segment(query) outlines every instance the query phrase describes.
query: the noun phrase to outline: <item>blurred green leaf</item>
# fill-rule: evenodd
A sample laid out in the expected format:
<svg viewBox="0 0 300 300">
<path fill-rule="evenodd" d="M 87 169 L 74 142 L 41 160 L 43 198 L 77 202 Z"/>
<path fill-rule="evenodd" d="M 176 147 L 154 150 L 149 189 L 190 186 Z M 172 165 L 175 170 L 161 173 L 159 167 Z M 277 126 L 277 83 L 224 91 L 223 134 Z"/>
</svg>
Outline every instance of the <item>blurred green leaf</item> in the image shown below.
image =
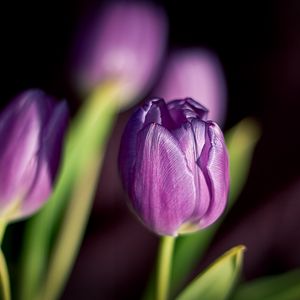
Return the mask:
<svg viewBox="0 0 300 300">
<path fill-rule="evenodd" d="M 175 300 L 197 300 L 201 299 L 210 300 L 223 300 L 227 298 L 232 289 L 232 288 L 236 281 L 240 272 L 245 248 L 244 246 L 238 246 L 233 248 L 227 252 L 222 256 L 206 270 L 194 279 Z"/>
<path fill-rule="evenodd" d="M 77 186 L 82 177 L 87 174 L 88 170 L 86 166 L 91 166 L 91 161 L 93 161 L 97 167 L 97 171 L 99 171 L 101 164 L 100 162 L 113 121 L 116 114 L 117 102 L 119 91 L 112 85 L 106 85 L 95 91 L 91 95 L 84 103 L 80 111 L 71 124 L 66 140 L 62 165 L 55 189 L 51 198 L 41 211 L 28 221 L 27 227 L 25 232 L 24 247 L 22 254 L 22 270 L 20 284 L 20 299 L 27 300 L 32 300 L 43 280 L 43 276 L 49 262 L 50 251 L 52 244 L 62 233 L 57 232 L 60 223 L 65 221 L 65 214 L 67 209 L 68 217 L 68 223 L 72 213 L 68 209 L 74 209 L 74 216 L 80 219 L 72 234 L 74 239 L 72 244 L 69 237 L 69 245 L 77 246 L 69 253 L 68 264 L 64 264 L 64 274 L 60 274 L 62 280 L 65 281 L 70 270 L 83 234 L 90 207 L 90 202 L 92 198 L 95 187 L 95 183 L 86 188 L 90 190 L 83 193 L 86 198 L 77 199 L 79 198 L 74 196 L 75 191 L 79 193 Z M 76 215 L 78 210 L 77 204 L 69 203 L 71 196 L 73 201 L 79 201 L 84 202 L 84 208 L 80 210 L 81 216 Z M 99 162 L 94 159 L 99 156 Z M 61 238 L 56 242 L 61 244 Z M 57 245 L 52 248 L 57 249 Z M 64 232 L 66 229 L 60 229 Z M 68 227 L 71 225 L 64 225 Z"/>
<path fill-rule="evenodd" d="M 225 136 L 227 146 L 230 159 L 230 177 L 231 182 L 230 185 L 229 204 L 230 208 L 239 195 L 247 179 L 249 170 L 251 165 L 252 158 L 255 147 L 261 135 L 260 128 L 256 121 L 250 118 L 244 119 L 234 127 L 227 132 Z"/>
<path fill-rule="evenodd" d="M 151 273 L 147 282 L 146 290 L 145 290 L 143 295 L 142 296 L 142 300 L 153 300 L 155 299 L 155 295 L 156 285 L 155 287 L 156 282 L 155 277 L 157 273 L 158 272 L 154 272 L 154 269 Z"/>
<path fill-rule="evenodd" d="M 298 269 L 286 273 L 274 276 L 260 278 L 250 282 L 241 284 L 236 290 L 231 300 L 281 300 L 300 300 L 300 270 Z"/>
<path fill-rule="evenodd" d="M 66 213 L 52 252 L 44 283 L 40 289 L 39 295 L 38 299 L 45 300 L 51 300 L 58 299 L 63 289 L 68 278 L 78 253 L 86 225 L 90 212 L 97 182 L 102 159 L 101 155 L 97 153 L 94 157 L 90 156 L 89 163 L 82 170 L 79 180 L 75 181 L 74 187 L 69 204 L 67 208 Z"/>
<path fill-rule="evenodd" d="M 225 136 L 230 160 L 230 174 L 231 180 L 229 202 L 227 210 L 230 209 L 236 199 L 241 191 L 246 181 L 250 167 L 254 149 L 260 136 L 260 131 L 257 123 L 252 118 L 248 118 L 243 120 L 227 132 Z M 179 291 L 183 284 L 195 265 L 200 260 L 221 223 L 222 219 L 218 221 L 218 222 L 206 229 L 195 233 L 178 237 L 174 254 L 174 260 L 172 277 L 171 282 L 171 291 L 175 294 Z"/>
</svg>

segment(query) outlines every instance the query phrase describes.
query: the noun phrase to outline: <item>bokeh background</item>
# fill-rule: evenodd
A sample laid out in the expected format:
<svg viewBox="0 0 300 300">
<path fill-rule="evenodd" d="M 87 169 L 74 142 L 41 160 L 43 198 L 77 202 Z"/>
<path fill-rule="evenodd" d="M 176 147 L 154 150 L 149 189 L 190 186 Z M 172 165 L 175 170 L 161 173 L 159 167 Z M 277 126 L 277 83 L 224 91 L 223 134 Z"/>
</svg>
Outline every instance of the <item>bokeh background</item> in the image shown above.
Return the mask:
<svg viewBox="0 0 300 300">
<path fill-rule="evenodd" d="M 196 273 L 230 247 L 243 242 L 247 247 L 243 277 L 248 280 L 260 276 L 280 273 L 300 266 L 300 216 L 300 48 L 300 2 L 296 0 L 260 1 L 170 1 L 152 1 L 164 8 L 169 19 L 169 50 L 175 47 L 203 46 L 212 50 L 218 55 L 224 69 L 228 92 L 228 111 L 224 128 L 228 129 L 246 116 L 251 116 L 257 119 L 262 128 L 262 136 L 256 149 L 249 177 L 241 195 L 219 230 L 203 261 L 194 267 Z M 97 194 L 85 237 L 78 259 L 62 299 L 139 299 L 144 288 L 149 274 L 154 267 L 158 238 L 143 227 L 128 210 L 118 175 L 117 156 L 121 133 L 132 110 L 119 114 L 112 136 L 109 142 Z M 1 108 L 20 91 L 28 88 L 39 87 L 60 98 L 67 98 L 72 114 L 76 112 L 82 100 L 70 82 L 70 58 L 79 24 L 90 11 L 103 5 L 104 1 L 88 0 L 60 1 L 56 0 L 35 1 L 28 0 L 15 2 L 7 1 L 1 4 L 0 17 L 0 60 L 2 79 L 0 94 Z M 17 234 L 7 236 L 16 246 L 9 255 L 14 264 L 13 255 L 21 241 L 23 222 L 12 226 Z M 17 263 L 13 273 L 18 274 Z"/>
</svg>

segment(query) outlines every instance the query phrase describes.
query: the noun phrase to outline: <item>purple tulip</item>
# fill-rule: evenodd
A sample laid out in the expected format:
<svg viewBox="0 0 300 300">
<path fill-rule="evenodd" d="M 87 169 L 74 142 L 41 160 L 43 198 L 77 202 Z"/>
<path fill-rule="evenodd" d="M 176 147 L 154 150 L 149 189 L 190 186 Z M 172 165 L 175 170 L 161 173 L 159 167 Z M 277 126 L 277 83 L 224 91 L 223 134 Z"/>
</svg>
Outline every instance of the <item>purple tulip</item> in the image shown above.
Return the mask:
<svg viewBox="0 0 300 300">
<path fill-rule="evenodd" d="M 223 124 L 225 118 L 226 108 L 226 86 L 225 79 L 221 64 L 216 55 L 211 51 L 199 48 L 200 49 L 179 50 L 173 53 L 168 60 L 166 68 L 160 81 L 160 83 L 155 93 L 168 101 L 175 99 L 181 99 L 186 97 L 190 97 L 198 101 L 209 109 L 209 118 L 215 121 L 219 124 Z"/>
<path fill-rule="evenodd" d="M 100 15 L 96 14 L 83 31 L 85 36 L 78 40 L 76 70 L 78 84 L 83 90 L 88 91 L 100 84 L 106 81 L 113 81 L 118 82 L 127 98 L 135 97 L 145 89 L 151 82 L 160 63 L 165 49 L 167 28 L 165 17 L 162 11 L 157 8 L 146 3 L 137 2 L 121 3 L 116 3 L 108 5 Z"/>
<path fill-rule="evenodd" d="M 122 138 L 119 159 L 120 170 L 123 184 L 130 197 L 131 204 L 138 217 L 144 222 L 147 227 L 161 235 L 176 235 L 181 232 L 188 232 L 207 227 L 218 219 L 226 206 L 229 187 L 229 167 L 228 156 L 223 135 L 217 124 L 211 121 L 205 121 L 208 110 L 190 98 L 182 100 L 175 100 L 167 104 L 161 99 L 153 99 L 147 102 L 135 112 L 129 121 Z"/>
<path fill-rule="evenodd" d="M 52 192 L 53 183 L 58 169 L 64 133 L 66 128 L 68 117 L 68 110 L 65 102 L 57 103 L 49 96 L 39 90 L 29 90 L 18 96 L 0 115 L 0 137 L 1 141 L 0 158 L 0 217 L 7 221 L 18 219 L 32 214 L 43 205 Z"/>
</svg>

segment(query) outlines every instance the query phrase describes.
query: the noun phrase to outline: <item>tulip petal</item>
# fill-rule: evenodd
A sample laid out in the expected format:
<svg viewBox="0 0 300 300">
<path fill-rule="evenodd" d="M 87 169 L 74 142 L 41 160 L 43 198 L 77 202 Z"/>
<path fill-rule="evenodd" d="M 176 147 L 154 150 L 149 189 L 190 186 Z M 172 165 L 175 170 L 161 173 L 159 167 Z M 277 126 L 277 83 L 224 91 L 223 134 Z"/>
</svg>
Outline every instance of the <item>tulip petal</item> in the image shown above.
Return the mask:
<svg viewBox="0 0 300 300">
<path fill-rule="evenodd" d="M 79 86 L 82 86 L 83 90 L 87 91 L 104 81 L 109 80 L 118 81 L 122 86 L 126 98 L 133 98 L 150 85 L 154 78 L 162 59 L 166 44 L 167 26 L 164 13 L 159 9 L 154 6 L 136 1 L 133 3 L 114 3 L 106 6 L 102 14 L 100 16 L 96 9 L 89 19 L 87 28 L 82 28 L 82 39 L 78 38 L 78 43 L 75 49 L 78 48 L 74 58 L 75 70 L 79 80 Z"/>
<path fill-rule="evenodd" d="M 66 126 L 67 110 L 64 104 L 56 105 L 54 99 L 46 94 L 42 90 L 32 89 L 21 94 L 0 114 L 0 138 L 3 146 L 0 150 L 0 216 L 9 220 L 17 219 L 32 213 L 46 201 L 52 189 L 54 177 L 57 169 L 63 135 Z"/>
<path fill-rule="evenodd" d="M 203 106 L 199 103 L 190 98 L 185 98 L 187 99 L 180 100 L 176 100 L 172 101 L 167 104 L 167 107 L 171 115 L 173 120 L 177 127 L 179 127 L 184 123 L 187 121 L 194 119 L 206 120 L 208 112 L 208 110 Z"/>
<path fill-rule="evenodd" d="M 196 101 L 191 98 L 186 98 L 185 101 L 186 101 L 186 105 L 197 114 L 197 118 L 204 119 L 206 120 L 208 115 L 209 111 L 205 106 Z"/>
<path fill-rule="evenodd" d="M 19 213 L 14 216 L 14 220 L 21 217 L 25 217 L 33 213 L 41 207 L 48 199 L 52 191 L 54 179 L 56 175 L 61 155 L 62 145 L 64 135 L 67 124 L 68 116 L 68 110 L 65 102 L 62 102 L 56 106 L 47 125 L 42 134 L 41 148 L 39 152 L 39 164 L 36 176 L 31 188 L 22 203 Z"/>
<path fill-rule="evenodd" d="M 4 118 L 0 120 L 0 138 L 3 146 L 0 150 L 0 186 L 1 212 L 5 211 L 11 203 L 11 201 L 15 201 L 19 200 L 26 194 L 34 179 L 37 167 L 37 154 L 39 145 L 40 129 L 41 125 L 38 116 L 38 112 L 36 107 L 33 102 L 27 101 L 25 98 L 24 101 L 15 102 L 14 105 L 10 105 L 3 113 Z"/>
<path fill-rule="evenodd" d="M 53 185 L 53 181 L 49 167 L 48 163 L 47 163 L 46 159 L 42 158 L 40 159 L 39 168 L 35 180 L 25 198 L 20 204 L 20 206 L 16 212 L 12 215 L 11 219 L 14 220 L 26 217 L 32 214 L 38 210 L 48 199 L 51 194 Z"/>
<path fill-rule="evenodd" d="M 190 216 L 193 213 L 195 201 L 195 190 L 192 173 L 187 166 L 186 159 L 177 141 L 167 129 L 157 124 L 151 123 L 139 133 L 137 144 L 137 155 L 134 176 L 134 184 L 130 192 L 133 202 L 133 206 L 137 213 L 149 228 L 162 235 L 176 235 L 179 228 Z"/>
<path fill-rule="evenodd" d="M 210 194 L 206 180 L 206 179 L 201 169 L 198 165 L 197 162 L 200 157 L 202 151 L 205 143 L 206 126 L 206 122 L 199 120 L 195 119 L 191 122 L 187 122 L 182 126 L 172 132 L 178 141 L 182 150 L 185 154 L 187 161 L 188 166 L 194 176 L 194 182 L 196 190 L 196 199 L 194 211 L 189 221 L 193 223 L 195 220 L 199 220 L 206 212 L 209 206 L 210 200 Z"/>
<path fill-rule="evenodd" d="M 199 225 L 201 228 L 205 228 L 217 220 L 224 210 L 226 206 L 229 187 L 229 164 L 227 151 L 223 135 L 218 125 L 213 122 L 207 122 L 208 126 L 206 136 L 206 142 L 201 156 L 198 162 L 199 165 L 203 171 L 209 185 L 211 193 L 211 201 L 208 209 L 205 215 L 200 219 Z"/>
<path fill-rule="evenodd" d="M 38 115 L 42 125 L 45 126 L 48 122 L 51 117 L 54 110 L 56 106 L 56 103 L 54 98 L 48 95 L 43 91 L 38 89 L 32 89 L 20 95 L 19 98 L 27 99 L 27 101 L 35 102 L 33 103 L 35 104 L 38 110 Z"/>
<path fill-rule="evenodd" d="M 68 122 L 68 110 L 66 102 L 61 102 L 56 106 L 46 127 L 43 133 L 42 139 L 41 152 L 44 152 L 47 163 L 49 166 L 49 171 L 52 179 L 55 178 L 59 164 L 61 153 L 64 135 Z"/>
<path fill-rule="evenodd" d="M 143 106 L 136 110 L 128 122 L 123 135 L 120 148 L 119 161 L 120 171 L 125 189 L 128 191 L 132 184 L 132 171 L 136 160 L 137 144 L 137 136 L 139 131 L 146 126 L 151 123 L 155 123 L 160 124 L 166 126 L 172 122 L 171 118 L 169 114 L 164 101 L 160 99 L 156 98 L 146 102 Z"/>
</svg>

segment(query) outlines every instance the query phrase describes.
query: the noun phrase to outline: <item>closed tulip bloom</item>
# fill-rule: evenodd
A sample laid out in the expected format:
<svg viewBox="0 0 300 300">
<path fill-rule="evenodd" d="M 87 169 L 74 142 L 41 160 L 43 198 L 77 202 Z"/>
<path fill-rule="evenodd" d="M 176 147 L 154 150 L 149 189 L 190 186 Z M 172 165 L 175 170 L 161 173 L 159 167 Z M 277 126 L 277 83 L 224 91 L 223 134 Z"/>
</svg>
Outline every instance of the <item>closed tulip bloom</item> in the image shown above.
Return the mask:
<svg viewBox="0 0 300 300">
<path fill-rule="evenodd" d="M 212 52 L 206 49 L 198 48 L 193 48 L 195 49 L 178 50 L 173 53 L 168 60 L 162 77 L 156 90 L 156 94 L 161 96 L 167 101 L 189 97 L 196 99 L 209 110 L 209 119 L 216 121 L 220 126 L 224 122 L 226 110 L 227 95 L 225 77 L 221 63 L 216 55 Z"/>
<path fill-rule="evenodd" d="M 122 139 L 119 158 L 119 164 L 122 181 L 125 188 L 129 195 L 131 206 L 137 215 L 148 228 L 161 235 L 175 235 L 185 232 L 190 232 L 207 227 L 218 219 L 226 206 L 229 187 L 229 169 L 228 156 L 222 132 L 216 123 L 205 120 L 208 112 L 206 108 L 190 98 L 177 100 L 167 103 L 161 99 L 153 99 L 148 101 L 135 112 L 130 119 L 124 132 Z"/>
<path fill-rule="evenodd" d="M 150 84 L 161 61 L 165 48 L 167 27 L 165 17 L 162 11 L 156 7 L 149 4 L 135 1 L 127 3 L 116 2 L 105 7 L 101 14 L 94 13 L 88 25 L 83 31 L 85 35 L 78 39 L 76 70 L 78 84 L 83 90 L 88 91 L 100 84 L 107 81 L 112 81 L 117 83 L 121 87 L 123 94 L 127 98 L 135 97 L 141 92 Z"/>
<path fill-rule="evenodd" d="M 65 102 L 57 103 L 49 96 L 39 90 L 29 90 L 18 96 L 0 115 L 0 137 L 1 141 L 0 158 L 0 218 L 6 221 L 10 221 L 24 217 L 32 214 L 42 206 L 51 194 L 53 187 L 53 183 L 58 169 L 64 133 L 66 128 L 68 117 L 68 111 Z"/>
</svg>

